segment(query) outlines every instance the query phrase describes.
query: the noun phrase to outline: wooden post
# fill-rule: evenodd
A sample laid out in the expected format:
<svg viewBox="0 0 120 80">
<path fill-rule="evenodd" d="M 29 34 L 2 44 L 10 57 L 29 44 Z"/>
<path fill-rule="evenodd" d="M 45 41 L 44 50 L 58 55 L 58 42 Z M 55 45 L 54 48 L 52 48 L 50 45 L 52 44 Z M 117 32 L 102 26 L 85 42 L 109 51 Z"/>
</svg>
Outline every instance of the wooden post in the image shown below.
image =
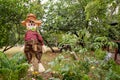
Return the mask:
<svg viewBox="0 0 120 80">
<path fill-rule="evenodd" d="M 114 60 L 116 61 L 117 60 L 118 48 L 115 48 L 115 53 Z"/>
</svg>

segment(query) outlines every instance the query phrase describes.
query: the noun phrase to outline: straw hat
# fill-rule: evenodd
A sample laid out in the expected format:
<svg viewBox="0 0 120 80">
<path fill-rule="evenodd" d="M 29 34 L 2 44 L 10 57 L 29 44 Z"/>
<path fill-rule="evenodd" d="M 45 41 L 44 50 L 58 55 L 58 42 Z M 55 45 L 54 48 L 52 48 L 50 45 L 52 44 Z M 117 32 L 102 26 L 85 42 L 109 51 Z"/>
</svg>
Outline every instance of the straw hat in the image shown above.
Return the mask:
<svg viewBox="0 0 120 80">
<path fill-rule="evenodd" d="M 37 24 L 38 24 L 39 27 L 41 25 L 41 21 L 36 19 L 36 16 L 34 14 L 30 13 L 31 14 L 28 14 L 26 19 L 25 20 L 21 22 L 23 26 L 26 26 L 26 23 L 30 21 L 32 21 Z"/>
</svg>

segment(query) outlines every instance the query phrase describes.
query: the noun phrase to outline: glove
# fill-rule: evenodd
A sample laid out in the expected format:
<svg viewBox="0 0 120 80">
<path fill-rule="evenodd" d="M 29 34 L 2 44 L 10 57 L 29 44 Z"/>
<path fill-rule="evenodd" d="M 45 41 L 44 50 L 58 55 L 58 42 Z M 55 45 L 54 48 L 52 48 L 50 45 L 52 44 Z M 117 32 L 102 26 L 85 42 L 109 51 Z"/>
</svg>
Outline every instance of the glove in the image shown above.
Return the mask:
<svg viewBox="0 0 120 80">
<path fill-rule="evenodd" d="M 44 44 L 42 47 L 42 53 L 45 53 L 47 50 L 46 46 Z"/>
</svg>

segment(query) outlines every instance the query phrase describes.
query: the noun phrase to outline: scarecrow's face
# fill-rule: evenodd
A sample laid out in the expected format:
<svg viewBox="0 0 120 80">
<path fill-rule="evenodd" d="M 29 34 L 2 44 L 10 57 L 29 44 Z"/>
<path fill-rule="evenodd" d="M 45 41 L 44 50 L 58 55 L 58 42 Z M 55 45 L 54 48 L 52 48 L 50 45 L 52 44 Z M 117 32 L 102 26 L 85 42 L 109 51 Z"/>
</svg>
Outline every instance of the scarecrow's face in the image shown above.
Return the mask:
<svg viewBox="0 0 120 80">
<path fill-rule="evenodd" d="M 26 24 L 28 30 L 36 30 L 37 26 L 37 24 L 33 21 L 27 21 Z"/>
</svg>

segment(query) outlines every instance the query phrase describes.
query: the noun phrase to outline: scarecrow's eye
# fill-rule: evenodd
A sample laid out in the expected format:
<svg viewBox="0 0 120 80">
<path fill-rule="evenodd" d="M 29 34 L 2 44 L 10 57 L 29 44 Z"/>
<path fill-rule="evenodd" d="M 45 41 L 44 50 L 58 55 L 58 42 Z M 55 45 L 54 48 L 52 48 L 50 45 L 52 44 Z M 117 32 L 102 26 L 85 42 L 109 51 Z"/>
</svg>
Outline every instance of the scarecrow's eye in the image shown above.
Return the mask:
<svg viewBox="0 0 120 80">
<path fill-rule="evenodd" d="M 30 20 L 29 23 L 32 23 Z"/>
<path fill-rule="evenodd" d="M 30 23 L 34 23 L 34 21 L 30 21 Z"/>
</svg>

